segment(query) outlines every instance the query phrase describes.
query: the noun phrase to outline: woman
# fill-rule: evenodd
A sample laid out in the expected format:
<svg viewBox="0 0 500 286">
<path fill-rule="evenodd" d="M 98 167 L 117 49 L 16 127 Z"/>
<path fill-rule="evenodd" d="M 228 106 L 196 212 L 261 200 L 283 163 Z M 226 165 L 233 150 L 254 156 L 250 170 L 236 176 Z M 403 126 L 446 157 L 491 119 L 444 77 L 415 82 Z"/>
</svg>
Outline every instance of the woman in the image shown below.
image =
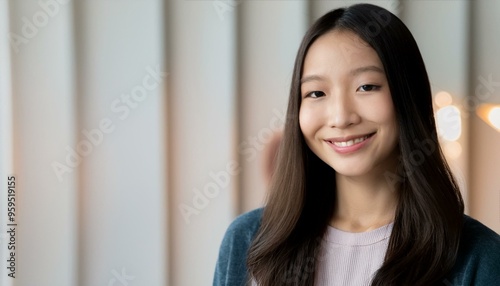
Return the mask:
<svg viewBox="0 0 500 286">
<path fill-rule="evenodd" d="M 377 285 L 496 285 L 500 279 L 500 236 L 464 213 L 463 202 L 457 185 L 440 149 L 433 115 L 430 85 L 425 67 L 416 43 L 406 26 L 395 16 L 383 8 L 366 4 L 331 11 L 316 21 L 306 34 L 299 49 L 295 64 L 285 128 L 266 208 L 253 211 L 238 217 L 229 228 L 222 243 L 214 280 L 214 285 Z"/>
</svg>

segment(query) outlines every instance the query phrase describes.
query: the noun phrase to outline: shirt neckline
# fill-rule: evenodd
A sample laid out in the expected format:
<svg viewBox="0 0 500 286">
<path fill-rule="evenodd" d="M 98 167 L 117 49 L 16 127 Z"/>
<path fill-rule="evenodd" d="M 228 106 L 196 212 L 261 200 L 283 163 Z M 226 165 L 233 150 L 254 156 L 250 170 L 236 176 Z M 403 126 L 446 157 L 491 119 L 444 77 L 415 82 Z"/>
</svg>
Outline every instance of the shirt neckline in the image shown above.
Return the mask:
<svg viewBox="0 0 500 286">
<path fill-rule="evenodd" d="M 329 243 L 344 245 L 349 246 L 362 246 L 374 244 L 389 238 L 393 228 L 394 222 L 390 223 L 373 230 L 365 232 L 356 232 L 358 233 L 344 231 L 333 227 L 329 225 L 323 239 Z"/>
</svg>

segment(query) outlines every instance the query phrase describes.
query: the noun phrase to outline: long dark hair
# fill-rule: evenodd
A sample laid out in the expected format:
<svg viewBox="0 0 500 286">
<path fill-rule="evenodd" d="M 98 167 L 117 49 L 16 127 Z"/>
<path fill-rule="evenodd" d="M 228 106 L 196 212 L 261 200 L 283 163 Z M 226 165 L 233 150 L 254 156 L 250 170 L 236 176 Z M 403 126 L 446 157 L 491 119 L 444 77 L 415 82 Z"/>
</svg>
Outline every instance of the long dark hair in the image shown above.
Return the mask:
<svg viewBox="0 0 500 286">
<path fill-rule="evenodd" d="M 393 229 L 383 264 L 372 281 L 372 285 L 432 285 L 442 281 L 453 266 L 456 258 L 461 233 L 464 207 L 459 189 L 439 146 L 432 106 L 432 99 L 429 79 L 418 47 L 408 28 L 395 15 L 380 7 L 367 4 L 359 4 L 349 7 L 331 11 L 316 21 L 307 32 L 300 46 L 295 62 L 283 139 L 278 156 L 277 167 L 270 189 L 260 228 L 249 251 L 247 262 L 250 276 L 261 286 L 288 285 L 313 285 L 315 271 L 321 239 L 333 214 L 336 197 L 335 171 L 316 156 L 307 146 L 300 128 L 298 115 L 301 103 L 300 82 L 305 57 L 309 47 L 320 36 L 335 29 L 353 32 L 374 49 L 383 64 L 391 93 L 399 129 L 399 172 L 386 174 L 386 179 L 397 187 L 398 203 Z"/>
</svg>

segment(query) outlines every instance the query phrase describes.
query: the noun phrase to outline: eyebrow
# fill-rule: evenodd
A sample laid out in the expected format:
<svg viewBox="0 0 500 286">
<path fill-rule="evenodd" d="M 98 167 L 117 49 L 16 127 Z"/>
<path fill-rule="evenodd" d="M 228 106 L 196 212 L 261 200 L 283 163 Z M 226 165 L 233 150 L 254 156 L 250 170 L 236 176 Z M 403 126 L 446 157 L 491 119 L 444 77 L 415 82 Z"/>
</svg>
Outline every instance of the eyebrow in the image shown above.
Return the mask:
<svg viewBox="0 0 500 286">
<path fill-rule="evenodd" d="M 376 72 L 380 73 L 385 74 L 384 70 L 383 69 L 379 67 L 374 65 L 369 65 L 371 66 L 365 66 L 357 68 L 351 71 L 350 74 L 354 76 L 365 72 Z"/>
<path fill-rule="evenodd" d="M 312 76 L 307 76 L 302 78 L 301 80 L 301 84 L 304 84 L 305 82 L 314 81 L 323 81 L 325 80 L 324 77 L 317 75 L 310 75 Z"/>
<path fill-rule="evenodd" d="M 350 71 L 350 75 L 355 76 L 362 73 L 367 72 L 375 72 L 383 74 L 385 74 L 385 73 L 383 69 L 379 67 L 374 65 L 369 65 L 371 66 L 365 66 L 354 69 Z M 317 75 L 312 75 L 301 78 L 301 84 L 303 84 L 310 81 L 324 81 L 325 79 L 324 77 Z"/>
</svg>

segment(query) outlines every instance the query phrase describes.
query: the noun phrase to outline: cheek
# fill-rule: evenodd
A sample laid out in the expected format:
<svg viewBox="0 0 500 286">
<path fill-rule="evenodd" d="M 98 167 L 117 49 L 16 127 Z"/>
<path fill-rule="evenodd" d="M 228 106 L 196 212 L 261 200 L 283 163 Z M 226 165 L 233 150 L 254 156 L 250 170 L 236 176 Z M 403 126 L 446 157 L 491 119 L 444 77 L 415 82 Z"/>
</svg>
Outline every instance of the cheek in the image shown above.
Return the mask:
<svg viewBox="0 0 500 286">
<path fill-rule="evenodd" d="M 397 132 L 397 125 L 396 116 L 394 108 L 392 104 L 392 102 L 391 102 L 388 104 L 381 108 L 383 116 L 382 116 L 381 120 L 391 128 L 395 132 Z"/>
<path fill-rule="evenodd" d="M 380 110 L 379 119 L 381 123 L 386 125 L 391 128 L 395 128 L 396 126 L 396 121 L 394 109 L 392 107 L 382 107 Z"/>
<path fill-rule="evenodd" d="M 394 126 L 396 121 L 395 116 L 396 118 L 395 112 L 392 101 L 389 94 L 384 97 L 372 102 L 368 104 L 364 104 L 363 106 L 366 116 L 368 120 L 376 122 L 383 125 Z"/>
<path fill-rule="evenodd" d="M 393 144 L 397 144 L 398 138 L 399 140 L 398 133 L 398 126 L 395 111 L 391 100 L 386 100 L 385 102 L 381 102 L 377 107 L 378 112 L 377 116 L 379 123 L 385 127 L 385 131 L 389 137 L 387 139 L 393 143 Z"/>
<path fill-rule="evenodd" d="M 299 116 L 299 123 L 301 130 L 303 134 L 306 139 L 310 139 L 311 136 L 313 136 L 314 132 L 317 127 L 317 116 L 314 116 L 314 113 L 312 109 L 305 105 L 304 105 L 300 107 Z"/>
</svg>

